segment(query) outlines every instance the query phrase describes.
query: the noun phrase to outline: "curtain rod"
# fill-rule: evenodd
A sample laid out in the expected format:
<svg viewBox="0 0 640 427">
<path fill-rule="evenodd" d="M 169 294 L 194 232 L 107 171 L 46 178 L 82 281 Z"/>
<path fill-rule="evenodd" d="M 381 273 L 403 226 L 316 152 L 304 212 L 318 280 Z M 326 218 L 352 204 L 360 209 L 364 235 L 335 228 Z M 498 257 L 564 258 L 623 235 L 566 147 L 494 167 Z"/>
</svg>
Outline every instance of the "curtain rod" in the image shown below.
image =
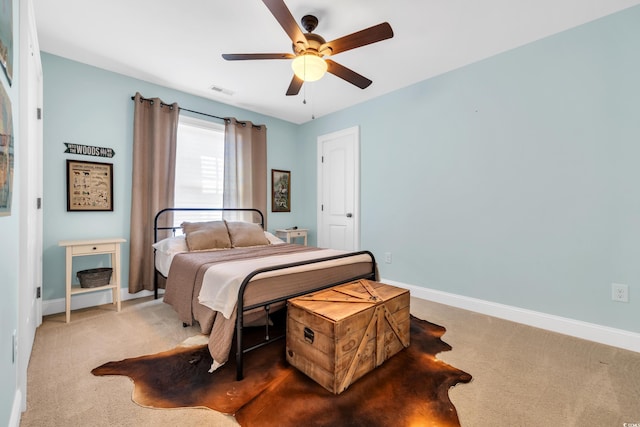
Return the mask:
<svg viewBox="0 0 640 427">
<path fill-rule="evenodd" d="M 194 110 L 188 109 L 182 107 L 178 107 L 180 111 L 185 111 L 217 119 L 221 120 L 225 122 L 229 121 L 231 119 L 213 115 L 206 113 L 199 112 Z M 149 98 L 145 98 L 141 96 L 140 99 L 143 101 L 154 101 Z M 169 107 L 172 107 L 172 104 L 167 104 L 161 101 L 161 105 Z M 260 129 L 261 125 L 252 124 L 253 127 Z M 247 122 L 241 121 L 237 121 L 243 125 L 247 125 Z M 135 96 L 131 96 L 131 100 L 135 101 Z"/>
</svg>

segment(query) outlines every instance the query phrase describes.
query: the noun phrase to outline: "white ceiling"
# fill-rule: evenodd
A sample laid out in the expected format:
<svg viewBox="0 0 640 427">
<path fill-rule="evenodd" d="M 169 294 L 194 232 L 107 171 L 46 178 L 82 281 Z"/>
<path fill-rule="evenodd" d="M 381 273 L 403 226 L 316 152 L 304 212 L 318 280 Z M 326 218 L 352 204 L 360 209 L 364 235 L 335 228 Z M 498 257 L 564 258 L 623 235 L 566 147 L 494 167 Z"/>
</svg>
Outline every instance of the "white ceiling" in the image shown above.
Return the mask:
<svg viewBox="0 0 640 427">
<path fill-rule="evenodd" d="M 318 82 L 305 84 L 297 97 L 286 97 L 285 93 L 292 78 L 290 60 L 226 61 L 221 58 L 221 53 L 291 53 L 291 41 L 261 0 L 54 0 L 33 0 L 40 47 L 43 51 L 164 86 L 296 123 L 301 123 L 367 100 L 629 7 L 640 4 L 640 0 L 378 0 L 284 0 L 297 22 L 304 14 L 315 14 L 320 22 L 315 31 L 328 41 L 386 21 L 393 27 L 394 38 L 335 55 L 333 60 L 373 80 L 373 84 L 364 91 L 328 73 Z M 212 85 L 231 91 L 231 96 L 211 90 Z"/>
</svg>

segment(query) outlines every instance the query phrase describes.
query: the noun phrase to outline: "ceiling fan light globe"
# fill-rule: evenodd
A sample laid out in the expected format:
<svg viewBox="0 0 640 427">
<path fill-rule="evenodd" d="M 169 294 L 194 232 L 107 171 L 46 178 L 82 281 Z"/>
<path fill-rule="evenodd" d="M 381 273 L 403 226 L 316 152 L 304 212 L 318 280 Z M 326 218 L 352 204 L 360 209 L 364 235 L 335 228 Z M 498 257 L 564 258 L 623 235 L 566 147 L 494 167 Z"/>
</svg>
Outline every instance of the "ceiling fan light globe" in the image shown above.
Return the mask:
<svg viewBox="0 0 640 427">
<path fill-rule="evenodd" d="M 321 57 L 311 54 L 307 54 L 296 57 L 292 62 L 292 68 L 295 75 L 303 81 L 310 82 L 316 81 L 323 77 L 327 70 L 327 64 Z"/>
</svg>

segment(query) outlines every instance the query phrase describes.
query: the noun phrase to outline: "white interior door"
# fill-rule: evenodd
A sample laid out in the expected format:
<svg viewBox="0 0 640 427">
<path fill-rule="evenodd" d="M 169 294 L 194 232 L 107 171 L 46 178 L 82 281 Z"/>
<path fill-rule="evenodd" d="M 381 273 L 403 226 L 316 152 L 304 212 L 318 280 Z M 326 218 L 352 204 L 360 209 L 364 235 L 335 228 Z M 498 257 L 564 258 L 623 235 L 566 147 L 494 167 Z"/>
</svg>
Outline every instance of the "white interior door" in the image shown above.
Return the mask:
<svg viewBox="0 0 640 427">
<path fill-rule="evenodd" d="M 43 180 L 42 169 L 43 165 L 42 152 L 42 71 L 34 15 L 31 0 L 21 0 L 20 5 L 20 78 L 21 82 L 20 101 L 20 126 L 21 138 L 19 151 L 20 179 L 20 235 L 19 256 L 20 263 L 19 284 L 19 305 L 18 342 L 19 384 L 22 400 L 22 410 L 26 410 L 26 395 L 27 369 L 33 344 L 36 329 L 42 322 L 42 299 L 41 295 L 42 279 L 43 227 L 42 202 Z"/>
<path fill-rule="evenodd" d="M 353 127 L 347 129 L 318 137 L 318 246 L 320 247 L 352 251 L 358 250 L 360 245 L 359 180 L 360 175 L 359 148 L 359 127 Z"/>
</svg>

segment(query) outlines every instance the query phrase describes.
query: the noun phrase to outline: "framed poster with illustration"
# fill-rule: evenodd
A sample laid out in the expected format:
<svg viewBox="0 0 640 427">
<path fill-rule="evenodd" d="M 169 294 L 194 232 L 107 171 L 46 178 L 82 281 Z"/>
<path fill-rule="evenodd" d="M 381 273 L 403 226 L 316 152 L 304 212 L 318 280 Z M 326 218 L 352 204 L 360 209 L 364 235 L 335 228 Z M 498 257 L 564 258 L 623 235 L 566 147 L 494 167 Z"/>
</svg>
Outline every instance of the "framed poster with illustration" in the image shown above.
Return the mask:
<svg viewBox="0 0 640 427">
<path fill-rule="evenodd" d="M 12 0 L 0 0 L 0 63 L 3 68 L 9 84 L 10 86 L 12 84 L 13 74 L 13 13 Z"/>
<path fill-rule="evenodd" d="M 272 169 L 272 212 L 290 212 L 291 208 L 290 188 L 291 178 L 291 171 L 278 170 Z"/>
<path fill-rule="evenodd" d="M 11 100 L 6 92 L 2 83 L 0 83 L 0 216 L 7 216 L 11 215 L 13 189 L 14 167 L 14 142 Z"/>
<path fill-rule="evenodd" d="M 113 211 L 113 165 L 110 163 L 103 163 L 71 160 L 67 160 L 67 211 Z"/>
</svg>

